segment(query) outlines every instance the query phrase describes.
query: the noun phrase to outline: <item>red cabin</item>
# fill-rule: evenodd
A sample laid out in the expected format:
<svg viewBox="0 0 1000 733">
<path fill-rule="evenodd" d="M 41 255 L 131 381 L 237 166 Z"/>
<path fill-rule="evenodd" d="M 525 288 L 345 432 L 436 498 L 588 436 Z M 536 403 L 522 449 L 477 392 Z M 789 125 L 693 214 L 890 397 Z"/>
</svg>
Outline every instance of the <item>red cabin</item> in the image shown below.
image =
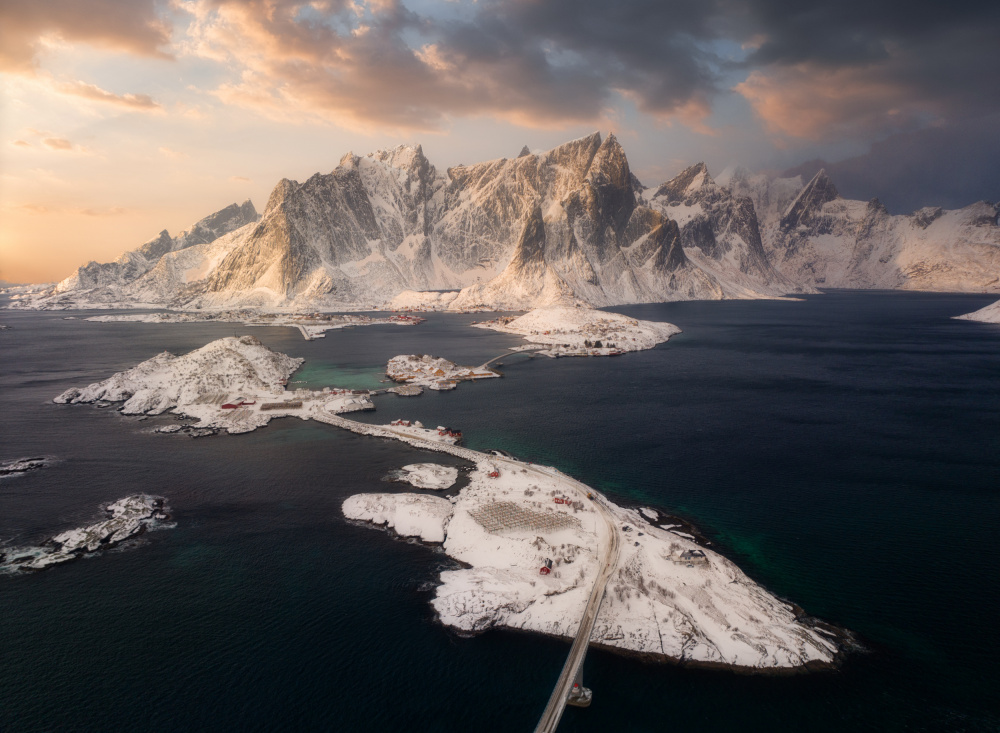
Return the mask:
<svg viewBox="0 0 1000 733">
<path fill-rule="evenodd" d="M 541 575 L 549 575 L 551 571 L 548 567 L 544 566 L 540 568 L 539 573 Z"/>
</svg>

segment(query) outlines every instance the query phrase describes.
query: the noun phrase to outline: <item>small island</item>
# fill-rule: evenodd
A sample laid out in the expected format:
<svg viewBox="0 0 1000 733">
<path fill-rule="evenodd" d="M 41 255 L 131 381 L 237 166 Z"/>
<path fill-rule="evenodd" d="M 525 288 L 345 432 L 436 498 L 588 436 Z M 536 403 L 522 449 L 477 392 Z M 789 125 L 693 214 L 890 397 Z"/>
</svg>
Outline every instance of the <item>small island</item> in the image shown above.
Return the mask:
<svg viewBox="0 0 1000 733">
<path fill-rule="evenodd" d="M 340 413 L 374 408 L 370 394 L 337 389 L 285 391 L 285 383 L 303 361 L 272 351 L 251 336 L 221 339 L 180 357 L 165 353 L 84 389 L 69 389 L 54 400 L 61 403 L 121 401 L 124 414 L 159 414 L 168 410 L 199 419 L 196 429 L 217 428 L 240 433 L 266 424 L 272 417 L 291 416 L 323 422 L 359 434 L 390 439 L 461 458 L 473 465 L 468 484 L 451 498 L 409 492 L 360 493 L 342 502 L 346 519 L 388 527 L 397 534 L 440 546 L 463 567 L 442 572 L 432 605 L 441 623 L 464 633 L 478 633 L 496 626 L 568 638 L 586 628 L 591 643 L 656 659 L 767 671 L 830 665 L 838 658 L 842 632 L 801 617 L 800 612 L 750 579 L 736 565 L 649 508 L 628 509 L 552 467 L 530 464 L 499 453 L 480 453 L 460 446 L 461 432 L 448 427 L 426 428 L 418 421 L 398 418 L 383 426 L 345 419 Z M 444 489 L 454 484 L 458 469 L 425 463 L 406 465 L 399 477 L 416 487 Z M 440 369 L 440 360 L 418 358 L 419 364 Z M 639 327 L 628 324 L 617 332 L 639 334 Z M 399 362 L 413 368 L 411 356 Z M 593 625 L 580 626 L 586 615 Z M 75 540 L 63 547 L 82 546 Z"/>
<path fill-rule="evenodd" d="M 111 517 L 102 521 L 55 535 L 38 546 L 8 548 L 0 553 L 0 571 L 13 572 L 41 570 L 113 547 L 171 519 L 163 497 L 138 494 L 121 499 L 104 508 Z"/>
<path fill-rule="evenodd" d="M 414 355 L 399 355 L 389 360 L 386 370 L 387 377 L 396 382 L 409 386 L 426 387 L 433 390 L 443 391 L 455 389 L 459 382 L 500 377 L 499 373 L 485 366 L 476 367 L 460 366 L 446 359 L 429 355 L 416 354 Z"/>
<path fill-rule="evenodd" d="M 627 352 L 650 349 L 682 331 L 676 326 L 669 323 L 642 321 L 619 314 L 583 307 L 555 306 L 533 310 L 519 317 L 505 316 L 471 325 L 503 332 L 520 335 L 534 346 L 516 347 L 512 350 L 528 350 L 537 347 L 537 353 L 551 357 L 572 356 L 617 356 Z"/>
</svg>

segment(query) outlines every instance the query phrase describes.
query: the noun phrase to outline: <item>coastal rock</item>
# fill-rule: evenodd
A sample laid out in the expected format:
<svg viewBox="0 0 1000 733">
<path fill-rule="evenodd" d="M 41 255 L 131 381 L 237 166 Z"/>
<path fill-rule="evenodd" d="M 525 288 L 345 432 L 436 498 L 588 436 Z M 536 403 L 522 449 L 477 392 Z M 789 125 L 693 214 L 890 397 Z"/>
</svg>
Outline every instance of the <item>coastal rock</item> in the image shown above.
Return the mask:
<svg viewBox="0 0 1000 733">
<path fill-rule="evenodd" d="M 983 322 L 986 323 L 1000 323 L 1000 300 L 978 310 L 964 315 L 956 316 L 957 319 Z"/>
<path fill-rule="evenodd" d="M 440 543 L 445 540 L 447 528 L 453 512 L 452 503 L 446 499 L 423 494 L 399 494 L 377 493 L 354 495 L 345 500 L 342 506 L 343 515 L 349 519 L 370 522 L 377 525 L 384 525 L 405 537 L 416 537 L 427 543 Z"/>
<path fill-rule="evenodd" d="M 170 519 L 164 498 L 142 494 L 123 498 L 107 506 L 105 510 L 111 517 L 106 520 L 58 534 L 37 547 L 24 547 L 8 549 L 0 564 L 0 569 L 10 572 L 17 571 L 39 570 L 114 546 L 128 539 L 143 533 L 149 528 Z"/>
<path fill-rule="evenodd" d="M 431 463 L 407 464 L 395 474 L 394 479 L 400 481 L 408 483 L 418 488 L 437 490 L 447 489 L 454 485 L 458 476 L 458 469 L 452 466 L 447 466 Z"/>
<path fill-rule="evenodd" d="M 52 400 L 59 404 L 80 403 L 122 402 L 121 413 L 157 415 L 169 411 L 201 419 L 198 428 L 225 427 L 231 432 L 244 432 L 264 424 L 279 413 L 225 408 L 225 404 L 249 402 L 257 405 L 257 397 L 278 400 L 284 396 L 284 383 L 303 361 L 270 350 L 252 336 L 222 338 L 182 356 L 164 352 L 134 367 L 85 388 L 70 388 Z"/>
<path fill-rule="evenodd" d="M 36 458 L 23 458 L 4 461 L 0 461 L 0 477 L 17 475 L 43 468 L 47 465 L 47 460 L 41 456 Z"/>
</svg>

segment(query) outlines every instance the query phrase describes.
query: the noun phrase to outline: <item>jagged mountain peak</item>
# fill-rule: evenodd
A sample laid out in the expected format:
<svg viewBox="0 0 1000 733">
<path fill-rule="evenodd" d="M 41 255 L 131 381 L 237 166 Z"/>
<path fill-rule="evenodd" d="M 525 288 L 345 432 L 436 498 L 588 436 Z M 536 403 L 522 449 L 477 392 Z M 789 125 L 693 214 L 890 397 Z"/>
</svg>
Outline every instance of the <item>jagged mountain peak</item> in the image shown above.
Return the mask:
<svg viewBox="0 0 1000 733">
<path fill-rule="evenodd" d="M 687 168 L 668 182 L 662 184 L 654 194 L 652 198 L 664 198 L 669 202 L 684 200 L 701 189 L 715 184 L 708 171 L 707 165 L 702 161 Z"/>
<path fill-rule="evenodd" d="M 552 149 L 539 157 L 546 163 L 554 163 L 574 171 L 581 178 L 585 175 L 602 144 L 602 139 L 599 131 L 563 144 Z"/>
<path fill-rule="evenodd" d="M 789 206 L 781 220 L 780 225 L 782 229 L 788 230 L 807 223 L 816 214 L 821 211 L 824 204 L 840 198 L 838 191 L 824 169 L 820 169 L 812 179 L 803 188 Z"/>
<path fill-rule="evenodd" d="M 281 206 L 286 200 L 290 196 L 302 185 L 297 182 L 287 178 L 283 178 L 275 186 L 270 195 L 264 211 L 265 218 L 271 212 Z"/>
<path fill-rule="evenodd" d="M 219 235 L 214 233 L 222 230 L 229 231 L 257 219 L 258 213 L 249 197 L 241 204 L 233 203 L 214 213 L 198 221 L 192 228 L 191 232 L 201 229 L 209 230 L 215 237 Z"/>
<path fill-rule="evenodd" d="M 517 157 L 520 158 L 532 155 L 528 145 L 524 145 L 521 150 Z"/>
<path fill-rule="evenodd" d="M 394 168 L 409 170 L 420 170 L 428 167 L 429 163 L 424 155 L 421 144 L 403 144 L 390 149 L 383 149 L 371 152 L 366 157 L 386 164 Z"/>
</svg>

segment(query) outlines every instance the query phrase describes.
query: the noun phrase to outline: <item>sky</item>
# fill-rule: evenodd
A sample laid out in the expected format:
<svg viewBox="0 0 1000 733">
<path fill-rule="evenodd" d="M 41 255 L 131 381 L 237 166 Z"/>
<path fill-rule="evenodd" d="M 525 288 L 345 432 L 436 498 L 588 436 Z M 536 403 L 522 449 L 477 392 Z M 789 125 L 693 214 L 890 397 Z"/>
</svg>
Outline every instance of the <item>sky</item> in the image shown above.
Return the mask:
<svg viewBox="0 0 1000 733">
<path fill-rule="evenodd" d="M 877 196 L 896 214 L 928 205 L 961 206 L 1000 195 L 1000 3 L 972 1 L 837 0 L 314 0 L 0 0 L 0 282 L 59 281 L 90 260 L 107 261 L 166 230 L 173 235 L 223 206 L 250 198 L 261 212 L 275 183 L 333 170 L 343 155 L 417 142 L 440 172 L 455 164 L 516 156 L 524 145 L 537 152 L 597 130 L 618 136 L 640 181 L 655 186 L 700 160 L 715 174 L 733 165 L 770 173 L 811 175 L 824 166 L 844 196 L 866 199 Z"/>
</svg>

